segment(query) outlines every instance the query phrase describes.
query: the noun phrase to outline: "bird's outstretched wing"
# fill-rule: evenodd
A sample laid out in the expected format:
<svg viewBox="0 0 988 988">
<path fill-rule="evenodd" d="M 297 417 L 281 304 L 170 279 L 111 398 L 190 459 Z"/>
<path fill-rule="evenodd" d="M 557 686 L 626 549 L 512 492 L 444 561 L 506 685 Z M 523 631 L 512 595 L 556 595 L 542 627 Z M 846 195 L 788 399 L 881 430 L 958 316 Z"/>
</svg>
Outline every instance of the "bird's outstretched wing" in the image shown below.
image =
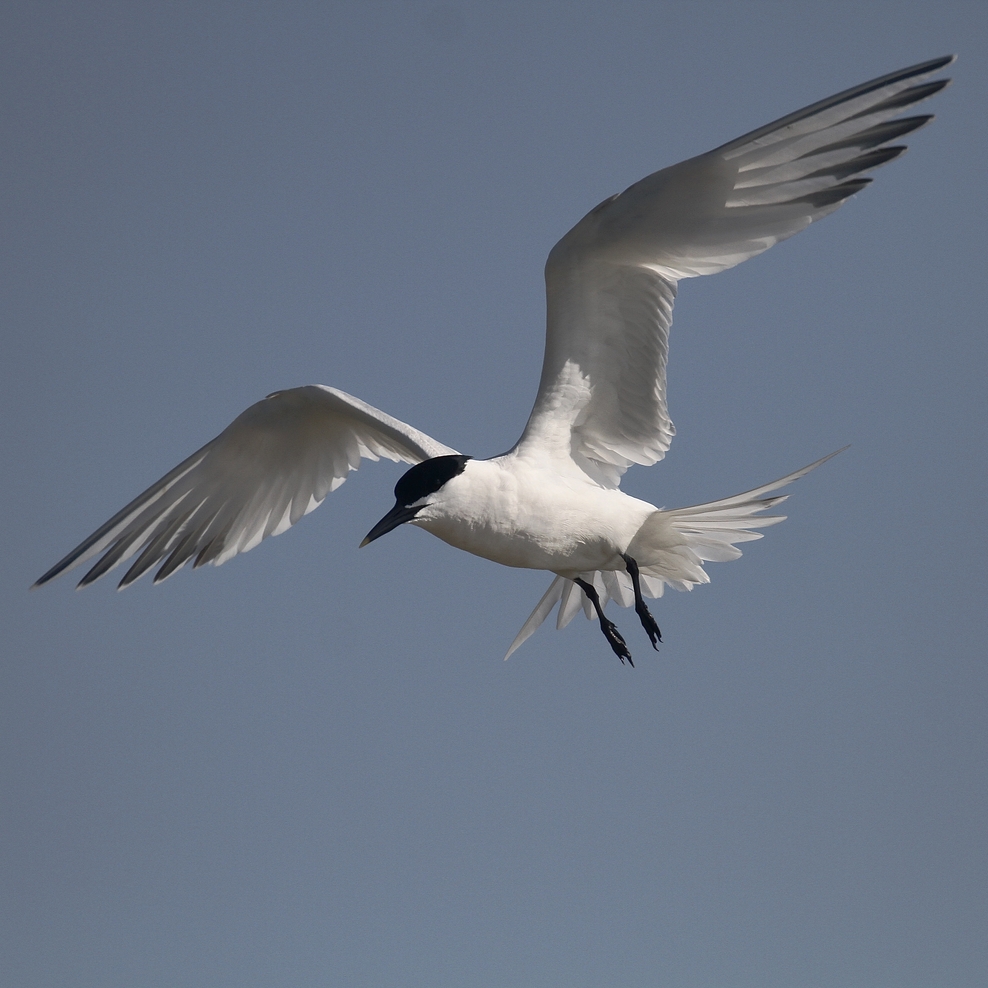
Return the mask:
<svg viewBox="0 0 988 988">
<path fill-rule="evenodd" d="M 932 60 L 873 80 L 802 109 L 707 153 L 652 174 L 593 209 L 552 249 L 546 265 L 547 329 L 543 370 L 534 409 L 519 444 L 561 460 L 567 457 L 599 483 L 615 487 L 630 464 L 652 465 L 663 457 L 675 433 L 666 404 L 666 365 L 673 304 L 678 279 L 719 272 L 754 256 L 833 211 L 872 180 L 861 175 L 897 157 L 906 147 L 892 142 L 927 123 L 931 115 L 902 116 L 911 106 L 941 90 L 950 80 L 924 81 L 954 60 L 952 56 Z"/>
<path fill-rule="evenodd" d="M 78 584 L 82 588 L 141 551 L 120 582 L 121 589 L 161 562 L 154 582 L 161 582 L 192 558 L 196 567 L 209 563 L 219 565 L 238 553 L 246 552 L 268 536 L 281 534 L 321 503 L 327 494 L 341 485 L 362 458 L 413 462 L 457 452 L 410 426 L 341 391 L 323 386 L 307 386 L 276 392 L 245 410 L 221 433 L 134 500 L 38 580 L 35 587 L 98 555 L 103 555 Z"/>
</svg>

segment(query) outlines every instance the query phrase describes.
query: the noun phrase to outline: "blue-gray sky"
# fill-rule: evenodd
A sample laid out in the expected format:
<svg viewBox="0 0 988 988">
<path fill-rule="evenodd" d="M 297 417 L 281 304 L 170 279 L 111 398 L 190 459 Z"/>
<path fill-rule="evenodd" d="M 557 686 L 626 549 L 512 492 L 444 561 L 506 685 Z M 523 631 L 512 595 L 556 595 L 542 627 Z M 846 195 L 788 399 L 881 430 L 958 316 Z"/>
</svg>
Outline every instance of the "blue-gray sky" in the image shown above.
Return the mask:
<svg viewBox="0 0 988 988">
<path fill-rule="evenodd" d="M 986 322 L 985 273 L 988 7 L 974 3 L 608 3 L 581 4 L 61 3 L 8 5 L 0 44 L 3 144 L 3 497 L 2 870 L 3 988 L 162 988 L 594 986 L 983 986 L 988 980 L 988 670 L 985 659 Z M 728 495 L 774 478 L 849 442 L 852 449 L 794 487 L 786 521 L 691 594 L 668 594 L 654 607 L 667 643 L 652 655 L 631 611 L 614 611 L 640 662 L 624 669 L 582 617 L 560 634 L 547 625 L 506 664 L 500 659 L 549 577 L 496 567 L 407 527 L 358 552 L 358 540 L 389 507 L 400 466 L 368 464 L 300 526 L 228 564 L 115 594 L 109 581 L 77 595 L 67 579 L 29 595 L 27 585 L 118 508 L 270 390 L 306 383 L 335 384 L 473 455 L 495 455 L 515 442 L 536 392 L 543 338 L 542 264 L 550 247 L 588 208 L 642 176 L 871 76 L 955 50 L 961 55 L 931 127 L 908 138 L 912 150 L 837 214 L 736 270 L 682 284 L 673 331 L 668 393 L 679 434 L 665 462 L 627 475 L 626 490 L 668 507 Z"/>
</svg>

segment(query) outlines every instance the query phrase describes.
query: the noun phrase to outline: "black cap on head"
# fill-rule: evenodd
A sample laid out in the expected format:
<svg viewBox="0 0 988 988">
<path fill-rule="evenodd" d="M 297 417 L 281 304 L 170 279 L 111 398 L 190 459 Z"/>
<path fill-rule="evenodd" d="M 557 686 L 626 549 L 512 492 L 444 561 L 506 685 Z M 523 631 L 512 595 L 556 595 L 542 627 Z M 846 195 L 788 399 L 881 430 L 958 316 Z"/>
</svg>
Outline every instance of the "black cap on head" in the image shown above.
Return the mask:
<svg viewBox="0 0 988 988">
<path fill-rule="evenodd" d="M 449 480 L 463 472 L 469 456 L 455 454 L 432 458 L 414 466 L 404 474 L 395 487 L 396 505 L 374 527 L 361 543 L 361 548 L 402 524 L 413 520 L 421 506 L 412 507 L 416 502 L 441 489 Z"/>
<path fill-rule="evenodd" d="M 453 454 L 431 458 L 410 468 L 400 479 L 395 487 L 394 492 L 397 503 L 406 507 L 442 488 L 449 480 L 463 472 L 466 463 L 471 457 L 459 454 Z"/>
</svg>

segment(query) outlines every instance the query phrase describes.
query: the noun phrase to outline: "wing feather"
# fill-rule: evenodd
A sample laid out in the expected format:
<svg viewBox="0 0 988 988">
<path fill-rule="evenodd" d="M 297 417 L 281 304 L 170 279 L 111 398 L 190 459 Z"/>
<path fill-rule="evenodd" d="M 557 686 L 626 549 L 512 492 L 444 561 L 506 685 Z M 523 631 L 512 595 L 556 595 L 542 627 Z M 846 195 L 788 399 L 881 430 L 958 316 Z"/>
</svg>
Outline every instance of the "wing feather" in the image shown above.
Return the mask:
<svg viewBox="0 0 988 988">
<path fill-rule="evenodd" d="M 673 306 L 678 279 L 713 273 L 743 262 L 828 214 L 872 180 L 862 176 L 899 156 L 906 147 L 890 143 L 930 122 L 931 115 L 901 117 L 902 112 L 943 89 L 950 80 L 926 80 L 954 60 L 947 56 L 894 72 L 804 108 L 707 153 L 652 174 L 596 207 L 554 246 L 546 264 L 547 326 L 544 364 L 536 402 L 517 449 L 555 458 L 560 470 L 567 461 L 604 486 L 616 486 L 628 466 L 653 464 L 665 456 L 675 432 L 667 407 L 666 368 Z"/>
<path fill-rule="evenodd" d="M 78 584 L 85 587 L 140 552 L 119 585 L 125 587 L 160 563 L 154 582 L 161 582 L 194 558 L 194 566 L 219 565 L 238 553 L 246 552 L 269 536 L 281 534 L 321 503 L 363 459 L 384 458 L 411 463 L 456 452 L 427 435 L 344 392 L 324 386 L 307 386 L 274 393 L 248 408 L 220 434 L 136 498 L 40 578 L 36 587 L 95 557 L 101 557 Z"/>
</svg>

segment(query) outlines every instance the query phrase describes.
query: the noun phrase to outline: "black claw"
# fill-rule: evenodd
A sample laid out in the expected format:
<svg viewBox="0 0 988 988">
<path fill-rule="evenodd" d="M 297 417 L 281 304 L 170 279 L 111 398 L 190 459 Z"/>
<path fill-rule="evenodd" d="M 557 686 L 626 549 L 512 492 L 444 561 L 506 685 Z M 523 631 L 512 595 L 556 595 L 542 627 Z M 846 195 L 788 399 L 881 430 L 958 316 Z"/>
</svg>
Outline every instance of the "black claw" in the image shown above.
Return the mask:
<svg viewBox="0 0 988 988">
<path fill-rule="evenodd" d="M 598 593 L 592 585 L 577 577 L 574 582 L 582 589 L 595 608 L 604 636 L 611 648 L 623 664 L 626 662 L 634 669 L 634 664 L 629 650 L 626 643 L 614 623 L 605 617 L 600 602 Z"/>
<path fill-rule="evenodd" d="M 635 609 L 642 625 L 647 634 L 654 649 L 658 652 L 658 643 L 662 642 L 661 632 L 656 622 L 644 600 L 641 591 L 639 570 L 636 560 L 625 554 L 621 554 L 632 580 L 635 599 Z"/>
<path fill-rule="evenodd" d="M 606 639 L 617 656 L 623 664 L 626 660 L 630 666 L 634 668 L 634 662 L 625 641 L 614 623 L 604 617 L 601 622 L 601 627 Z"/>
<path fill-rule="evenodd" d="M 646 605 L 643 602 L 640 608 L 636 603 L 636 610 L 642 625 L 648 635 L 654 649 L 658 652 L 658 643 L 662 643 L 661 632 L 654 618 Z"/>
</svg>

